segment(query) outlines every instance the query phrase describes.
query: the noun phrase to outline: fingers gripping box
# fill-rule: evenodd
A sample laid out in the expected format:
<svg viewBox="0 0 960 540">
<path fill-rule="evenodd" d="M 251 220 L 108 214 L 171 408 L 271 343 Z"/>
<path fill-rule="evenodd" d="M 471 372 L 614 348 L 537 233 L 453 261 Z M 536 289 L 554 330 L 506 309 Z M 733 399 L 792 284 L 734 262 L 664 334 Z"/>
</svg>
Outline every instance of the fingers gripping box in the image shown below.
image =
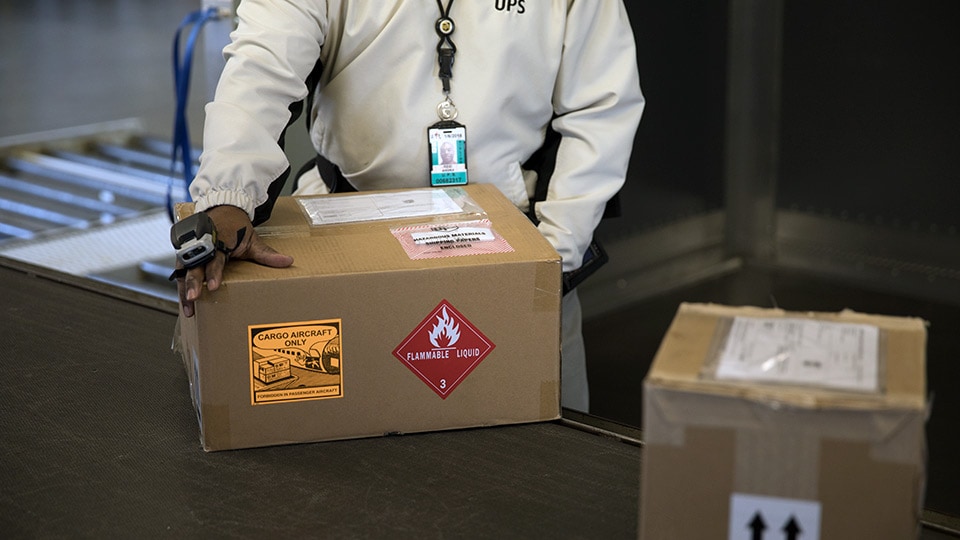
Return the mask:
<svg viewBox="0 0 960 540">
<path fill-rule="evenodd" d="M 559 256 L 527 218 L 492 185 L 470 185 L 462 187 L 279 198 L 270 220 L 256 231 L 274 249 L 294 257 L 294 266 L 275 270 L 242 260 L 230 261 L 218 291 L 204 291 L 192 317 L 178 319 L 179 348 L 186 366 L 204 448 L 208 451 L 559 419 L 561 266 Z"/>
<path fill-rule="evenodd" d="M 926 324 L 923 320 L 853 313 L 793 313 L 780 310 L 683 303 L 664 338 L 644 382 L 643 448 L 639 536 L 645 540 L 680 538 L 902 539 L 918 537 L 926 473 L 925 425 L 928 413 L 925 373 Z"/>
</svg>

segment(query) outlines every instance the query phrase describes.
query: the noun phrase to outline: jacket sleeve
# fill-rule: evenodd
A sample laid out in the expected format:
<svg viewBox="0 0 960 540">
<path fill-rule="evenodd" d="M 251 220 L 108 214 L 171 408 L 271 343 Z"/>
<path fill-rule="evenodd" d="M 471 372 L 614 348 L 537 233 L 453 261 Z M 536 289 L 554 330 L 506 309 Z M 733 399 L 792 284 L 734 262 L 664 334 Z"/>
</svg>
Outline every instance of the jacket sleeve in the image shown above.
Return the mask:
<svg viewBox="0 0 960 540">
<path fill-rule="evenodd" d="M 223 50 L 226 61 L 213 101 L 207 105 L 200 167 L 189 189 L 199 211 L 218 205 L 233 205 L 244 209 L 253 219 L 271 206 L 289 171 L 289 164 L 282 147 L 283 134 L 289 122 L 299 114 L 298 107 L 308 93 L 305 81 L 319 58 L 326 22 L 324 2 L 245 0 L 238 7 L 239 26 L 231 35 L 231 43 Z"/>
<path fill-rule="evenodd" d="M 562 137 L 557 153 L 556 165 L 548 188 L 546 200 L 538 203 L 535 209 L 541 232 L 562 256 L 564 272 L 578 268 L 607 202 L 619 191 L 624 182 L 635 135 L 645 103 L 640 87 L 634 37 L 622 1 L 570 0 L 564 39 L 564 49 L 553 97 L 555 118 L 552 126 Z"/>
</svg>

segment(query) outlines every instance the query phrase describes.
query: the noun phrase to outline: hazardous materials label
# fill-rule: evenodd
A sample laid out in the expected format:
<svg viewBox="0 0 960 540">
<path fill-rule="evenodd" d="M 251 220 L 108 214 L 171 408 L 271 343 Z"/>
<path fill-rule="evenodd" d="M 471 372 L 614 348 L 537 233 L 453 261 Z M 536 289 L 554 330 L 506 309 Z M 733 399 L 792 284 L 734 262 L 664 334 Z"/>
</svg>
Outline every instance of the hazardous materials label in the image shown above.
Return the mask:
<svg viewBox="0 0 960 540">
<path fill-rule="evenodd" d="M 505 253 L 515 251 L 508 242 L 494 230 L 490 221 L 486 219 L 455 223 L 415 225 L 390 229 L 411 260 L 497 253 Z"/>
<path fill-rule="evenodd" d="M 469 320 L 444 299 L 404 340 L 392 353 L 396 357 L 430 387 L 435 392 L 444 399 L 488 356 L 495 346 Z"/>
<path fill-rule="evenodd" d="M 343 396 L 342 373 L 341 319 L 323 320 L 248 326 L 251 393 L 252 405 L 319 399 L 338 398 Z"/>
</svg>

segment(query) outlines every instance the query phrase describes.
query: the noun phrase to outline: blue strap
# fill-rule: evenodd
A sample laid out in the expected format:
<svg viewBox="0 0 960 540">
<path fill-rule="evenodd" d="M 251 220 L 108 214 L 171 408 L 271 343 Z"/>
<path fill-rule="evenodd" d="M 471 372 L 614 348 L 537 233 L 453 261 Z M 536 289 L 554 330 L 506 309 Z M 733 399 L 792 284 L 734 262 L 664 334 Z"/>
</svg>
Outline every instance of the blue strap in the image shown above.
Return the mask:
<svg viewBox="0 0 960 540">
<path fill-rule="evenodd" d="M 189 201 L 189 187 L 194 177 L 192 149 L 186 115 L 192 65 L 192 58 L 197 38 L 202 28 L 207 22 L 219 18 L 219 11 L 213 7 L 195 11 L 187 15 L 176 30 L 173 45 L 173 59 L 174 85 L 176 104 L 171 161 L 171 181 L 168 187 L 168 213 L 172 221 L 174 220 L 172 195 L 173 177 L 179 160 L 186 189 L 186 196 Z M 193 25 L 187 39 L 183 56 L 180 52 L 180 44 L 183 31 Z"/>
</svg>

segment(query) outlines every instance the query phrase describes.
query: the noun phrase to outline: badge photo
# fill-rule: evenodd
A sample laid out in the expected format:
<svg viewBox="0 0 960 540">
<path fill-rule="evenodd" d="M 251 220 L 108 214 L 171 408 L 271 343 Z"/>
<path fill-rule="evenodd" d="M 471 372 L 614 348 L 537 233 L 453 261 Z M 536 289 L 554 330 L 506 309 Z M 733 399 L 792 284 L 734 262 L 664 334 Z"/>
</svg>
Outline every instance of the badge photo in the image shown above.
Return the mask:
<svg viewBox="0 0 960 540">
<path fill-rule="evenodd" d="M 435 187 L 462 185 L 467 184 L 466 139 L 466 127 L 458 123 L 449 121 L 438 123 L 428 128 L 428 138 L 430 150 L 430 175 L 431 185 Z"/>
</svg>

